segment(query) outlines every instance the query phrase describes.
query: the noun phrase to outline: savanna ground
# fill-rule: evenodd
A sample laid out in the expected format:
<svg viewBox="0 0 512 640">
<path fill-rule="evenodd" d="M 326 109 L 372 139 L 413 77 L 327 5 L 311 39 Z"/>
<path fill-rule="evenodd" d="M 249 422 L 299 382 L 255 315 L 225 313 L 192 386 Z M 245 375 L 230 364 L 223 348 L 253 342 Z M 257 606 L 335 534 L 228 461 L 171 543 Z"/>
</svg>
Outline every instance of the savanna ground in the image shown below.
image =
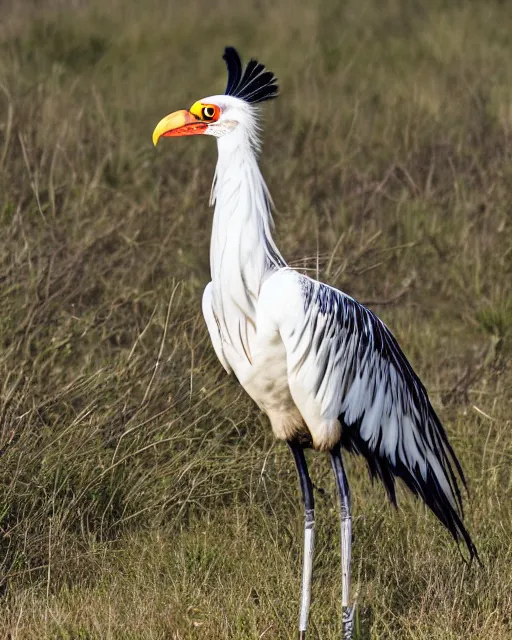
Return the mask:
<svg viewBox="0 0 512 640">
<path fill-rule="evenodd" d="M 361 608 L 371 608 L 371 639 L 510 639 L 512 635 L 512 215 L 512 12 L 510 3 L 377 0 L 317 3 L 277 1 L 78 1 L 1 3 L 0 14 L 0 531 L 1 638 L 17 639 L 290 639 L 296 636 L 303 517 L 293 462 L 285 445 L 274 443 L 267 421 L 216 362 L 200 312 L 201 292 L 209 277 L 208 246 L 212 212 L 206 206 L 217 152 L 212 138 L 164 140 L 155 151 L 151 143 L 152 128 L 162 116 L 226 86 L 222 47 L 234 43 L 245 57 L 257 56 L 279 75 L 283 97 L 265 107 L 263 169 L 276 203 L 276 241 L 293 266 L 308 270 L 367 303 L 391 326 L 428 388 L 467 473 L 470 497 L 466 502 L 467 520 L 484 565 L 467 568 L 448 535 L 430 513 L 401 490 L 399 511 L 389 507 L 382 486 L 371 487 L 362 459 L 348 459 L 354 506 L 354 580 Z M 318 494 L 318 531 L 311 638 L 340 638 L 339 534 L 334 486 L 326 456 L 308 455 Z"/>
</svg>

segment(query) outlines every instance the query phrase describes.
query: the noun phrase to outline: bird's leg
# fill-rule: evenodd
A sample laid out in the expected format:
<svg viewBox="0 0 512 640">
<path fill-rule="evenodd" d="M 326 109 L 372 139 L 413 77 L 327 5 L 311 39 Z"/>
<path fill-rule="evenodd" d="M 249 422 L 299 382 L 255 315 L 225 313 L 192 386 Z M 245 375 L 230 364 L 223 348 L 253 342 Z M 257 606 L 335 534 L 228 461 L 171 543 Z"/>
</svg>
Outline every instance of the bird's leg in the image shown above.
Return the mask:
<svg viewBox="0 0 512 640">
<path fill-rule="evenodd" d="M 304 533 L 304 544 L 302 578 L 301 601 L 299 623 L 299 640 L 304 640 L 306 636 L 307 623 L 311 598 L 311 588 L 314 544 L 314 530 L 315 526 L 314 515 L 314 499 L 312 482 L 309 475 L 303 448 L 299 442 L 295 441 L 289 441 L 288 443 L 295 459 L 305 510 Z"/>
<path fill-rule="evenodd" d="M 331 462 L 334 473 L 340 505 L 341 537 L 342 586 L 342 636 L 343 640 L 351 640 L 354 623 L 354 607 L 350 605 L 350 571 L 352 527 L 350 509 L 350 491 L 342 460 L 340 443 L 331 450 Z"/>
</svg>

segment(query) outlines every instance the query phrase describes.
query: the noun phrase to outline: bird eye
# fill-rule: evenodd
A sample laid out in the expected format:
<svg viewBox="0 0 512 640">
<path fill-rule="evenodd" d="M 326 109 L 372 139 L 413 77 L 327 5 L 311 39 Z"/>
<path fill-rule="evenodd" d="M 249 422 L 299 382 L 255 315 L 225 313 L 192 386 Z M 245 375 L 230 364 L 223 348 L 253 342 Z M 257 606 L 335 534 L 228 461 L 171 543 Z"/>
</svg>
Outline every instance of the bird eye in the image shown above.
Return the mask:
<svg viewBox="0 0 512 640">
<path fill-rule="evenodd" d="M 203 119 L 208 120 L 212 120 L 215 115 L 215 111 L 214 107 L 210 106 L 204 106 L 202 110 L 202 115 Z"/>
</svg>

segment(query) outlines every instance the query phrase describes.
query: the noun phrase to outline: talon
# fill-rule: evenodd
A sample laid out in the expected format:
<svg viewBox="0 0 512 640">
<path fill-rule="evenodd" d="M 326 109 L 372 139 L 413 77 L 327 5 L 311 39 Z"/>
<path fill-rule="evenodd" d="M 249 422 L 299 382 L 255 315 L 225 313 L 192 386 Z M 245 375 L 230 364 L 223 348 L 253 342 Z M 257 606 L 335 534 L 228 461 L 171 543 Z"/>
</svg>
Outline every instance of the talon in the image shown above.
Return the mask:
<svg viewBox="0 0 512 640">
<path fill-rule="evenodd" d="M 342 636 L 343 640 L 352 640 L 354 624 L 355 606 L 347 606 L 343 607 L 342 614 L 342 619 L 343 631 Z"/>
</svg>

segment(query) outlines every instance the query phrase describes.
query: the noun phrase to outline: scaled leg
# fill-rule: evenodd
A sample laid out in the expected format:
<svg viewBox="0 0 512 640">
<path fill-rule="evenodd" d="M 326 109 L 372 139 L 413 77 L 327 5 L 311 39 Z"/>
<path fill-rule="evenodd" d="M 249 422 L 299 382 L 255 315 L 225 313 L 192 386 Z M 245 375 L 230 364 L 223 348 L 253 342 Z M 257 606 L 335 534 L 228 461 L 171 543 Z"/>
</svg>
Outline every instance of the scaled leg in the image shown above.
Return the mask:
<svg viewBox="0 0 512 640">
<path fill-rule="evenodd" d="M 314 502 L 313 487 L 309 475 L 303 448 L 297 441 L 290 441 L 288 443 L 293 454 L 297 468 L 303 499 L 305 511 L 304 530 L 304 544 L 302 578 L 301 601 L 299 623 L 299 640 L 304 640 L 306 637 L 306 630 L 311 598 L 311 589 L 314 543 L 314 530 L 315 526 L 314 515 Z"/>
<path fill-rule="evenodd" d="M 354 621 L 354 607 L 350 605 L 350 576 L 351 544 L 352 530 L 350 508 L 350 492 L 347 479 L 343 465 L 340 445 L 338 444 L 331 452 L 331 460 L 335 478 L 340 505 L 341 537 L 342 586 L 342 623 L 343 627 L 342 636 L 343 640 L 352 640 L 353 627 Z"/>
</svg>

